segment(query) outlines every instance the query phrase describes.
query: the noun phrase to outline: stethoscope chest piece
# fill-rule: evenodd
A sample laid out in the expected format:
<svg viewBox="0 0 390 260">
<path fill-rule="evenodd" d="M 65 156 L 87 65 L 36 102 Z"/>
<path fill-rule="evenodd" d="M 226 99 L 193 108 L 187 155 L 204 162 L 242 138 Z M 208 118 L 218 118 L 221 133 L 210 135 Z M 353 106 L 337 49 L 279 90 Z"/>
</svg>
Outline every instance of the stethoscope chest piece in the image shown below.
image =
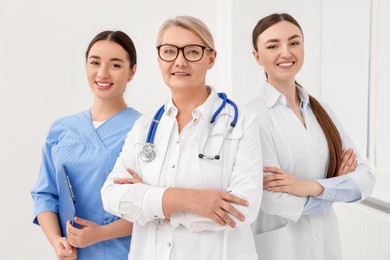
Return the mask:
<svg viewBox="0 0 390 260">
<path fill-rule="evenodd" d="M 155 153 L 153 149 L 153 144 L 149 143 L 146 143 L 143 147 L 142 152 L 141 150 L 140 156 L 143 161 L 148 162 L 152 161 L 155 157 Z"/>
</svg>

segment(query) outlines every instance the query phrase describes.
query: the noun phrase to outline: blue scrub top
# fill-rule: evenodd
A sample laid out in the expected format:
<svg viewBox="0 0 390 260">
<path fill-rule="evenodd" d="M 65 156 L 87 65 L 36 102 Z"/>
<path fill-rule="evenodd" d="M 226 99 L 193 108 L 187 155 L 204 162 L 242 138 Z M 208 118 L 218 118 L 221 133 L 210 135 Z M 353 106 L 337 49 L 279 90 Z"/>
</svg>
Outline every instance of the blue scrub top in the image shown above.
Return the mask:
<svg viewBox="0 0 390 260">
<path fill-rule="evenodd" d="M 90 109 L 74 115 L 65 117 L 54 122 L 48 134 L 43 151 L 42 163 L 36 185 L 31 193 L 34 203 L 33 223 L 38 224 L 37 217 L 41 212 L 48 211 L 58 213 L 59 182 L 61 178 L 60 174 L 63 168 L 68 176 L 72 185 L 75 198 L 76 216 L 92 221 L 100 225 L 109 224 L 119 218 L 107 212 L 103 209 L 100 190 L 113 167 L 124 143 L 125 137 L 141 114 L 130 107 L 122 110 L 95 129 L 91 117 Z M 100 242 L 85 248 L 78 248 L 78 259 L 113 260 L 128 259 L 131 236 Z"/>
</svg>

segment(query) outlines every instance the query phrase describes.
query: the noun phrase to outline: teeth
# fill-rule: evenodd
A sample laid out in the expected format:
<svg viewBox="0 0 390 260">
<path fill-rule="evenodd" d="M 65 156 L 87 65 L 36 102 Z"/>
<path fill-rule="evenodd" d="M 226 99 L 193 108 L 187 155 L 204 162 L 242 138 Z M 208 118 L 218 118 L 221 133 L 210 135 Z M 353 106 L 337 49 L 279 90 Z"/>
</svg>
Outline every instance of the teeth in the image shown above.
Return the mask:
<svg viewBox="0 0 390 260">
<path fill-rule="evenodd" d="M 287 66 L 285 67 L 290 66 L 294 64 L 291 62 L 289 63 L 281 63 L 277 65 L 282 66 Z"/>
<path fill-rule="evenodd" d="M 189 74 L 182 72 L 177 72 L 175 73 L 174 74 L 174 75 L 181 76 L 186 76 Z"/>
<path fill-rule="evenodd" d="M 107 87 L 111 85 L 111 83 L 98 83 L 97 81 L 97 85 L 103 87 Z"/>
</svg>

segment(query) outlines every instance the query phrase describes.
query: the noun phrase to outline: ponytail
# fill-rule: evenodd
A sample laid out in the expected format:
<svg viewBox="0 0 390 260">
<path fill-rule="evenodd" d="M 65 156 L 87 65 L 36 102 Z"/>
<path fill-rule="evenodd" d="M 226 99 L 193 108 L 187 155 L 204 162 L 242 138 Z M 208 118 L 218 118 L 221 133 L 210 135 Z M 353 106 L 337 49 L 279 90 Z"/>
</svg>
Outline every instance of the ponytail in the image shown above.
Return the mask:
<svg viewBox="0 0 390 260">
<path fill-rule="evenodd" d="M 317 120 L 323 131 L 327 141 L 329 149 L 329 159 L 327 173 L 327 178 L 331 178 L 336 176 L 340 166 L 341 159 L 342 143 L 340 135 L 335 125 L 331 119 L 328 114 L 318 101 L 313 97 L 309 95 L 309 101 L 312 108 L 314 114 Z"/>
</svg>

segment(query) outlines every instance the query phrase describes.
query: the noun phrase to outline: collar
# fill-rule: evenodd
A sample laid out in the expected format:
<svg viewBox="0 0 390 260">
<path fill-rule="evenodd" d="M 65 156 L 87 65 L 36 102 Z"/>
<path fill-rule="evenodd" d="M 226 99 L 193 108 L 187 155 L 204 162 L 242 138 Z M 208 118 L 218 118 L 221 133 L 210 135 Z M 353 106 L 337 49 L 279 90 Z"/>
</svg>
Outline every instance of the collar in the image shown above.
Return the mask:
<svg viewBox="0 0 390 260">
<path fill-rule="evenodd" d="M 210 93 L 208 97 L 205 102 L 193 110 L 192 113 L 193 118 L 198 118 L 203 115 L 203 116 L 207 114 L 208 112 L 213 110 L 214 106 L 215 103 L 220 99 L 216 91 L 213 87 L 207 86 L 206 86 Z M 172 96 L 171 96 L 165 106 L 166 115 L 167 115 L 172 118 L 177 116 L 178 110 L 176 106 L 174 105 L 173 101 Z"/>
<path fill-rule="evenodd" d="M 286 97 L 275 88 L 270 83 L 266 82 L 263 86 L 260 91 L 260 95 L 262 98 L 267 107 L 270 108 L 274 106 L 275 104 L 279 103 L 287 107 L 289 107 Z M 307 90 L 302 87 L 298 86 L 297 87 L 298 95 L 299 95 L 301 102 L 300 109 L 305 110 L 309 104 L 309 95 Z"/>
</svg>

